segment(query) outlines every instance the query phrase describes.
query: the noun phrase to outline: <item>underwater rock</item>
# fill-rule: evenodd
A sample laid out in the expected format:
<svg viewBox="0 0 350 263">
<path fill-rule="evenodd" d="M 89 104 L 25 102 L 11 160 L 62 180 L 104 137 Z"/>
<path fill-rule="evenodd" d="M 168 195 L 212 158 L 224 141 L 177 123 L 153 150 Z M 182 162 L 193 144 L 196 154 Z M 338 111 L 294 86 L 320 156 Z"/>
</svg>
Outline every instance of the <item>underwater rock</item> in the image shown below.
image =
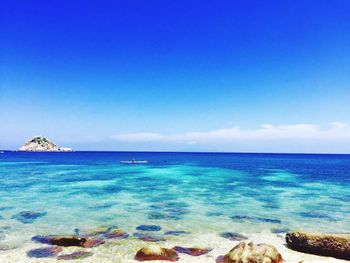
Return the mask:
<svg viewBox="0 0 350 263">
<path fill-rule="evenodd" d="M 336 222 L 337 220 L 330 216 L 326 214 L 318 212 L 308 211 L 307 212 L 303 212 L 297 213 L 301 216 L 305 218 L 318 219 L 323 219 L 332 222 Z"/>
<path fill-rule="evenodd" d="M 149 242 L 153 242 L 166 241 L 166 239 L 160 237 L 152 236 L 148 234 L 144 233 L 142 233 L 136 232 L 138 233 L 134 233 L 133 236 L 138 238 L 139 239 L 143 241 Z"/>
<path fill-rule="evenodd" d="M 176 246 L 172 249 L 179 253 L 184 253 L 193 256 L 200 256 L 208 253 L 213 249 L 203 248 L 189 248 L 178 246 Z"/>
<path fill-rule="evenodd" d="M 55 247 L 49 247 L 33 249 L 28 251 L 27 254 L 28 257 L 39 258 L 53 257 L 57 255 L 58 253 L 62 251 L 62 248 L 58 246 L 53 246 Z"/>
<path fill-rule="evenodd" d="M 26 224 L 33 223 L 35 220 L 44 216 L 48 213 L 44 212 L 38 212 L 26 211 L 22 211 L 16 214 L 11 217 L 13 219 L 15 219 L 22 223 Z"/>
<path fill-rule="evenodd" d="M 302 252 L 306 253 L 319 255 L 324 256 L 328 256 L 337 258 L 342 259 L 350 260 L 350 234 L 321 234 L 315 233 L 295 232 L 291 232 L 286 234 L 286 241 L 289 248 Z"/>
<path fill-rule="evenodd" d="M 207 212 L 206 215 L 212 217 L 216 216 L 220 216 L 225 215 L 221 212 Z"/>
<path fill-rule="evenodd" d="M 229 239 L 233 241 L 239 241 L 246 240 L 249 238 L 241 234 L 234 232 L 224 232 L 220 234 L 221 237 Z"/>
<path fill-rule="evenodd" d="M 101 239 L 91 239 L 83 237 L 77 236 L 35 236 L 31 238 L 33 241 L 41 243 L 54 245 L 67 247 L 70 246 L 76 246 L 88 248 L 97 246 L 101 244 L 106 243 Z"/>
<path fill-rule="evenodd" d="M 163 248 L 156 244 L 152 244 L 154 245 L 149 245 L 145 247 L 144 247 L 137 252 L 135 256 L 135 260 L 142 261 L 162 260 L 169 261 L 177 261 L 179 258 L 177 252 L 172 249 Z"/>
<path fill-rule="evenodd" d="M 288 229 L 290 228 L 282 227 L 280 228 L 272 228 L 271 231 L 272 233 L 277 234 L 286 233 L 291 230 Z"/>
<path fill-rule="evenodd" d="M 75 233 L 78 235 L 81 235 L 85 237 L 95 236 L 107 234 L 110 230 L 110 229 L 111 228 L 102 226 L 103 227 L 98 227 L 91 229 L 83 230 L 75 229 Z"/>
<path fill-rule="evenodd" d="M 1 206 L 0 209 L 0 211 L 3 211 L 12 209 L 15 207 L 9 206 Z"/>
<path fill-rule="evenodd" d="M 70 254 L 64 254 L 57 257 L 58 260 L 71 260 L 82 259 L 93 255 L 93 253 L 85 251 L 78 251 Z"/>
<path fill-rule="evenodd" d="M 277 219 L 266 218 L 262 217 L 248 216 L 235 215 L 237 216 L 231 216 L 230 218 L 236 221 L 248 221 L 263 222 L 268 223 L 281 224 L 281 220 Z"/>
<path fill-rule="evenodd" d="M 174 230 L 176 231 L 168 231 L 163 234 L 166 235 L 172 235 L 177 236 L 185 234 L 190 234 L 190 232 L 178 230 Z"/>
<path fill-rule="evenodd" d="M 110 239 L 124 239 L 130 236 L 129 235 L 129 234 L 124 231 L 120 229 L 114 229 L 109 232 L 105 234 L 104 235 L 105 238 Z"/>
<path fill-rule="evenodd" d="M 141 225 L 137 227 L 136 230 L 147 231 L 160 231 L 161 229 L 161 227 L 157 225 Z"/>
<path fill-rule="evenodd" d="M 101 239 L 88 239 L 83 243 L 82 247 L 86 248 L 90 248 L 95 247 L 101 245 L 105 243 L 105 241 Z"/>
<path fill-rule="evenodd" d="M 221 256 L 216 259 L 216 263 L 235 263 L 239 262 L 256 263 L 282 263 L 283 261 L 281 254 L 277 250 L 276 248 L 270 245 L 266 244 L 260 244 L 254 245 L 252 241 L 248 244 L 241 242 L 237 245 L 224 256 Z"/>
</svg>

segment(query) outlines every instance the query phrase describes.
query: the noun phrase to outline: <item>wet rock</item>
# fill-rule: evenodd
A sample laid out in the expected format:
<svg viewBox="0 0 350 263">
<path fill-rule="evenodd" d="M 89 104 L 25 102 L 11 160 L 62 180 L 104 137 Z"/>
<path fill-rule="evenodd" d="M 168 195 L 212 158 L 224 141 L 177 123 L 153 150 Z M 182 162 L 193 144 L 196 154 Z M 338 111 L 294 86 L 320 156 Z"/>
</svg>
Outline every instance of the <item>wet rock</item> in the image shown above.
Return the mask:
<svg viewBox="0 0 350 263">
<path fill-rule="evenodd" d="M 186 234 L 190 234 L 190 232 L 177 230 L 178 231 L 168 231 L 163 234 L 166 235 L 172 235 L 177 236 Z"/>
<path fill-rule="evenodd" d="M 295 232 L 291 232 L 286 234 L 286 241 L 289 248 L 302 252 L 306 253 L 319 255 L 324 256 L 329 256 L 337 258 L 342 259 L 350 260 L 350 234 L 323 234 L 313 233 Z"/>
<path fill-rule="evenodd" d="M 166 241 L 164 238 L 160 237 L 152 236 L 148 234 L 144 233 L 142 233 L 136 232 L 138 233 L 134 233 L 133 236 L 138 238 L 139 239 L 143 241 L 149 242 L 153 242 Z"/>
<path fill-rule="evenodd" d="M 246 240 L 249 238 L 241 234 L 234 232 L 224 232 L 220 234 L 221 237 L 229 239 L 233 241 L 239 241 Z"/>
<path fill-rule="evenodd" d="M 26 224 L 33 223 L 35 220 L 44 216 L 48 213 L 44 212 L 39 212 L 27 211 L 23 211 L 19 213 L 12 216 L 12 217 L 10 218 L 15 219 L 22 223 Z"/>
<path fill-rule="evenodd" d="M 104 241 L 100 239 L 93 239 L 77 236 L 35 236 L 31 238 L 33 241 L 41 243 L 54 245 L 67 247 L 69 246 L 73 246 L 86 247 L 86 248 L 90 247 L 94 247 L 100 245 L 104 243 Z"/>
<path fill-rule="evenodd" d="M 87 238 L 76 236 L 42 236 L 38 235 L 40 236 L 34 236 L 32 237 L 32 241 L 47 244 L 62 246 L 83 246 L 83 245 L 87 240 Z"/>
<path fill-rule="evenodd" d="M 70 260 L 83 259 L 87 257 L 89 257 L 93 255 L 93 253 L 85 251 L 78 251 L 70 254 L 64 254 L 57 257 L 58 260 Z"/>
<path fill-rule="evenodd" d="M 264 217 L 246 216 L 237 215 L 235 216 L 231 216 L 230 218 L 236 221 L 246 221 L 261 222 L 268 223 L 281 224 L 281 220 L 277 219 L 266 218 Z"/>
<path fill-rule="evenodd" d="M 112 230 L 108 233 L 104 234 L 104 237 L 108 239 L 124 239 L 130 236 L 129 235 L 129 234 L 124 231 L 120 229 L 114 229 Z"/>
<path fill-rule="evenodd" d="M 27 254 L 28 257 L 39 258 L 54 257 L 63 250 L 61 249 L 63 248 L 56 246 L 54 247 L 49 247 L 33 249 L 28 251 Z"/>
<path fill-rule="evenodd" d="M 193 256 L 200 256 L 208 253 L 213 249 L 203 248 L 190 248 L 178 246 L 176 246 L 172 249 L 179 253 L 184 253 Z"/>
<path fill-rule="evenodd" d="M 237 263 L 241 262 L 252 263 L 282 263 L 283 261 L 282 257 L 279 253 L 276 248 L 270 245 L 264 244 L 260 244 L 254 245 L 251 241 L 248 245 L 244 242 L 240 242 L 239 244 L 232 249 L 229 253 L 224 256 L 221 256 L 216 259 L 216 263 Z"/>
<path fill-rule="evenodd" d="M 146 231 L 160 231 L 161 229 L 161 227 L 157 225 L 141 225 L 136 228 L 137 230 Z"/>
<path fill-rule="evenodd" d="M 179 258 L 177 252 L 172 249 L 163 248 L 159 245 L 153 244 L 154 245 L 149 245 L 145 247 L 144 247 L 137 252 L 135 256 L 135 260 L 142 261 L 162 260 L 169 261 L 177 261 Z"/>
</svg>

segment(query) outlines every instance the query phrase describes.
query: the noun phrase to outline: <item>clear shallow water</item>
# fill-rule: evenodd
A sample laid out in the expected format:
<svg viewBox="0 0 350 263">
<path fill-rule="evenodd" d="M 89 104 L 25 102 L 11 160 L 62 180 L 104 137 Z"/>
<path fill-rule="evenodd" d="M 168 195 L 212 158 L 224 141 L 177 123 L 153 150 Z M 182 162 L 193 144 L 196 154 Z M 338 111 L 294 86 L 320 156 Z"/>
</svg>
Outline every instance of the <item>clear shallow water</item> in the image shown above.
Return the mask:
<svg viewBox="0 0 350 263">
<path fill-rule="evenodd" d="M 134 229 L 140 224 L 156 224 L 162 227 L 160 234 L 172 230 L 184 230 L 195 234 L 235 231 L 245 233 L 255 233 L 280 229 L 340 232 L 350 232 L 350 155 L 300 155 L 278 154 L 227 154 L 187 153 L 128 153 L 106 152 L 42 153 L 6 152 L 0 155 L 0 246 L 20 246 L 30 241 L 32 236 L 40 234 L 73 234 L 75 229 L 87 229 L 102 226 L 117 226 L 131 233 L 138 232 Z M 30 222 L 24 223 L 18 220 L 15 215 L 22 211 L 32 211 L 44 214 Z M 119 161 L 133 158 L 150 161 L 148 165 L 121 165 Z"/>
</svg>

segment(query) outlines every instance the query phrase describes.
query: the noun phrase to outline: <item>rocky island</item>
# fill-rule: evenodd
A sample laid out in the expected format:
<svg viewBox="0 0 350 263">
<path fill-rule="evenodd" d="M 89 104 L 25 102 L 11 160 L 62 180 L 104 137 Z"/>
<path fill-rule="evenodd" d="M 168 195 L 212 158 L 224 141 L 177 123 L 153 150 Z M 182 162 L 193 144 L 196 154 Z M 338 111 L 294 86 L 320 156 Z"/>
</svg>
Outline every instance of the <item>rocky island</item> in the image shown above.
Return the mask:
<svg viewBox="0 0 350 263">
<path fill-rule="evenodd" d="M 74 151 L 70 148 L 64 147 L 59 147 L 54 143 L 46 138 L 41 136 L 35 136 L 35 137 L 27 141 L 23 146 L 18 149 L 18 151 L 40 152 L 70 152 Z"/>
</svg>

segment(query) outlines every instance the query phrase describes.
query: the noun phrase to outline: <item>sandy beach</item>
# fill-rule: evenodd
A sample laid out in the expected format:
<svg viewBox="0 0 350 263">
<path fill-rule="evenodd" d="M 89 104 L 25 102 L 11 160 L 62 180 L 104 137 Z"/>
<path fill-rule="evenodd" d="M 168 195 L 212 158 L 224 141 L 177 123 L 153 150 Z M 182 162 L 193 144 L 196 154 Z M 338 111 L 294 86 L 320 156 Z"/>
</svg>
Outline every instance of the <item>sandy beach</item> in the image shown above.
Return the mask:
<svg viewBox="0 0 350 263">
<path fill-rule="evenodd" d="M 146 245 L 146 242 L 140 241 L 133 239 L 118 241 L 109 241 L 101 246 L 89 249 L 77 248 L 64 248 L 61 254 L 71 253 L 76 251 L 80 251 L 84 250 L 93 252 L 93 255 L 84 259 L 68 261 L 66 262 L 79 262 L 94 263 L 98 262 L 105 263 L 135 263 L 134 257 L 138 249 Z M 195 246 L 205 248 L 212 248 L 213 250 L 208 254 L 196 257 L 184 254 L 180 254 L 179 263 L 213 263 L 218 256 L 224 255 L 238 243 L 237 241 L 232 241 L 219 237 L 214 234 L 206 234 L 191 238 L 178 238 L 164 242 L 158 243 L 163 247 L 170 248 L 176 245 L 188 247 Z M 348 261 L 327 257 L 322 257 L 309 254 L 301 253 L 288 249 L 285 245 L 284 238 L 270 233 L 262 233 L 249 235 L 249 241 L 256 243 L 266 243 L 275 246 L 287 263 L 295 263 L 299 262 L 308 263 L 316 263 L 320 262 L 335 263 L 348 262 Z M 31 249 L 45 247 L 45 245 L 30 243 L 20 248 L 6 251 L 1 251 L 0 256 L 0 262 L 5 263 L 15 263 L 22 262 L 35 263 L 39 262 L 46 263 L 56 262 L 56 258 L 41 258 L 39 259 L 27 257 L 26 252 Z M 167 261 L 158 261 L 162 263 Z"/>
</svg>

